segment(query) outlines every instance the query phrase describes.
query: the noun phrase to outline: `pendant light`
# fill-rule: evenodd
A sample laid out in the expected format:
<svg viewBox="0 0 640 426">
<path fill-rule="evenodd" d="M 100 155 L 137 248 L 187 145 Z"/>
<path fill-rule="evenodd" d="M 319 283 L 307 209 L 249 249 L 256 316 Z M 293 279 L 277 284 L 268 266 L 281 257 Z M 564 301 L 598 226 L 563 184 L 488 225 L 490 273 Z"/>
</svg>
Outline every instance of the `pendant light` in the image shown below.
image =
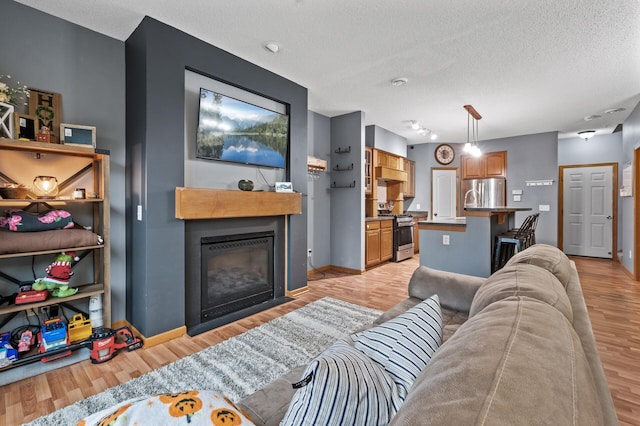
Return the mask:
<svg viewBox="0 0 640 426">
<path fill-rule="evenodd" d="M 467 141 L 464 147 L 464 152 L 468 153 L 475 157 L 480 157 L 482 153 L 478 146 L 478 122 L 482 117 L 475 109 L 472 105 L 464 105 L 464 109 L 467 110 L 468 114 L 467 137 Z"/>
</svg>

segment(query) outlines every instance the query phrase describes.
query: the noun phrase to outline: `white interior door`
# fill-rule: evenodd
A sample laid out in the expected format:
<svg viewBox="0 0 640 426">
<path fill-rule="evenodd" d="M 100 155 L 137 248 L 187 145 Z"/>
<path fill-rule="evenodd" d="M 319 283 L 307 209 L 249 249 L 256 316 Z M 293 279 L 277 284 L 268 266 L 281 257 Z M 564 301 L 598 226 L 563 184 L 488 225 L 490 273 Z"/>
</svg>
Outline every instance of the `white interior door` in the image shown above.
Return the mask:
<svg viewBox="0 0 640 426">
<path fill-rule="evenodd" d="M 563 250 L 567 255 L 575 255 L 604 258 L 612 258 L 613 192 L 612 184 L 613 166 L 593 166 L 588 167 L 564 168 L 563 175 Z"/>
<path fill-rule="evenodd" d="M 456 204 L 457 202 L 457 173 L 455 169 L 432 169 L 432 202 L 431 211 L 433 220 L 455 218 L 457 214 Z"/>
</svg>

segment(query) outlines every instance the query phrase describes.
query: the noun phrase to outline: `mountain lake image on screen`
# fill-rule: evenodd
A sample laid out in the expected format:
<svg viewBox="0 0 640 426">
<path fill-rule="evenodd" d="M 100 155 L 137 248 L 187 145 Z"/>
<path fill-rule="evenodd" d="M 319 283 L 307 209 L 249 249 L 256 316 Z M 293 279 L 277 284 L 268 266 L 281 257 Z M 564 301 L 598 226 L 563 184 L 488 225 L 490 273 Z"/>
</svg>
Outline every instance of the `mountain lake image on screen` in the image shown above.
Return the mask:
<svg viewBox="0 0 640 426">
<path fill-rule="evenodd" d="M 289 127 L 289 119 L 288 115 L 280 113 L 229 97 L 204 88 L 200 88 L 198 123 L 196 142 L 196 158 L 210 159 L 276 168 L 285 168 L 287 155 Z"/>
</svg>

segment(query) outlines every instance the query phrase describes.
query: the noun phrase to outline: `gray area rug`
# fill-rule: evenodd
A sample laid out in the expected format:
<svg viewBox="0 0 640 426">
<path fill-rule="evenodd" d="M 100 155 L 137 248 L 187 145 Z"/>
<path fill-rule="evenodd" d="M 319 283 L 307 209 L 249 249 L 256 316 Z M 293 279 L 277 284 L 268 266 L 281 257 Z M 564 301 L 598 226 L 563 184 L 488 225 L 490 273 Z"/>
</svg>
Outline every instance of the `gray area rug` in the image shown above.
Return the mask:
<svg viewBox="0 0 640 426">
<path fill-rule="evenodd" d="M 294 367 L 306 364 L 334 341 L 355 331 L 373 320 L 382 312 L 332 298 L 326 297 L 223 342 L 107 390 L 35 420 L 27 425 L 33 426 L 72 425 L 84 417 L 130 398 L 158 393 L 177 392 L 194 389 L 215 390 L 236 402 L 281 376 Z"/>
</svg>

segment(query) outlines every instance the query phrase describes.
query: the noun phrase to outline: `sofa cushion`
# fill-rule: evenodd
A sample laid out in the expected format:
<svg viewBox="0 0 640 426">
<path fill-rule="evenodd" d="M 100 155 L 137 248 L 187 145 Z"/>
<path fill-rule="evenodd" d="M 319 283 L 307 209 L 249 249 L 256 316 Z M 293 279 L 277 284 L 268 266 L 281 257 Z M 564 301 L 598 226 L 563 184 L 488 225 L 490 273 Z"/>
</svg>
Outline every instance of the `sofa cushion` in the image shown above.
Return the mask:
<svg viewBox="0 0 640 426">
<path fill-rule="evenodd" d="M 401 403 L 397 387 L 391 378 L 382 367 L 344 340 L 338 340 L 310 363 L 304 373 L 301 382 L 310 381 L 296 392 L 282 421 L 282 425 L 310 426 L 323 425 L 386 425 L 397 411 Z"/>
<path fill-rule="evenodd" d="M 553 274 L 545 269 L 529 264 L 517 264 L 506 266 L 489 277 L 485 283 L 478 289 L 471 305 L 469 317 L 473 316 L 494 302 L 513 296 L 526 296 L 548 304 L 556 308 L 571 322 L 573 321 L 573 314 L 570 301 L 564 287 Z"/>
<path fill-rule="evenodd" d="M 354 346 L 383 367 L 390 375 L 398 386 L 400 397 L 404 399 L 416 378 L 429 361 L 442 342 L 442 316 L 438 296 L 434 295 L 405 312 L 382 324 L 362 332 L 353 334 Z"/>
<path fill-rule="evenodd" d="M 91 415 L 79 421 L 77 426 L 90 426 L 113 425 L 124 426 L 153 425 L 180 426 L 188 424 L 193 426 L 204 425 L 253 425 L 250 419 L 227 398 L 213 391 L 201 390 L 194 390 L 171 394 L 160 394 L 133 398 Z"/>
<path fill-rule="evenodd" d="M 571 276 L 571 263 L 567 256 L 562 251 L 555 247 L 544 244 L 536 244 L 516 254 L 509 260 L 505 266 L 509 266 L 524 263 L 538 266 L 551 272 L 562 284 L 566 288 L 568 282 Z"/>
<path fill-rule="evenodd" d="M 473 424 L 498 425 L 604 425 L 600 403 L 594 385 L 593 378 L 579 339 L 568 320 L 556 309 L 545 303 L 522 296 L 509 298 L 493 303 L 467 321 L 438 351 L 420 375 L 393 421 L 392 425 L 409 425 L 424 424 L 427 418 L 430 425 Z"/>
<path fill-rule="evenodd" d="M 470 305 L 475 293 L 479 287 L 487 279 L 479 277 L 457 273 L 437 270 L 423 266 L 419 266 L 413 273 L 408 286 L 408 290 L 409 296 L 423 300 L 434 294 L 438 294 L 441 306 L 458 311 L 468 313 Z"/>
</svg>

